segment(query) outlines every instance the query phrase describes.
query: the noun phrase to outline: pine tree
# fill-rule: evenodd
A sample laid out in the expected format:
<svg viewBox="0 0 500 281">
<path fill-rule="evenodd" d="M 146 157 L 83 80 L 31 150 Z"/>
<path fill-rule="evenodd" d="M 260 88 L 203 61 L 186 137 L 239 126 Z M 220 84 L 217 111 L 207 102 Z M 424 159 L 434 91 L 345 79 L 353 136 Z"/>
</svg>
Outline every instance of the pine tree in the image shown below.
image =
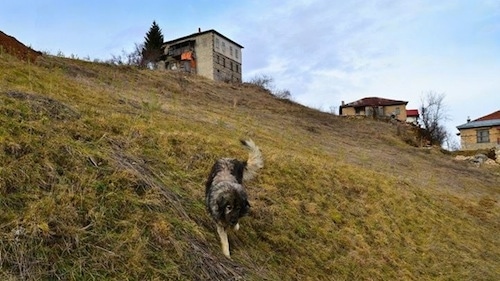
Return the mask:
<svg viewBox="0 0 500 281">
<path fill-rule="evenodd" d="M 162 46 L 164 42 L 164 38 L 161 30 L 156 21 L 153 21 L 152 25 L 150 29 L 146 34 L 145 39 L 144 46 L 142 50 L 142 65 L 145 66 L 149 64 L 158 62 L 162 54 Z"/>
</svg>

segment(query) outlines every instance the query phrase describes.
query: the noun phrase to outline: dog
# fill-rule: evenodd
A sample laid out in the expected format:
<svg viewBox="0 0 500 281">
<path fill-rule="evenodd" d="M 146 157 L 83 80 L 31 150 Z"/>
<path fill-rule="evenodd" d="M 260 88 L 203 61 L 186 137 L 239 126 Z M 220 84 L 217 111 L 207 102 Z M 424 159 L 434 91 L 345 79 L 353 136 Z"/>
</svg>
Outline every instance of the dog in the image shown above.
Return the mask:
<svg viewBox="0 0 500 281">
<path fill-rule="evenodd" d="M 252 140 L 241 140 L 241 142 L 249 151 L 248 160 L 242 161 L 232 158 L 222 158 L 217 160 L 213 166 L 206 182 L 205 198 L 207 210 L 216 223 L 218 235 L 219 235 L 223 254 L 230 259 L 229 245 L 227 231 L 231 228 L 236 231 L 239 229 L 239 219 L 249 213 L 250 206 L 245 188 L 242 182 L 252 179 L 263 166 L 263 158 L 260 150 Z"/>
</svg>

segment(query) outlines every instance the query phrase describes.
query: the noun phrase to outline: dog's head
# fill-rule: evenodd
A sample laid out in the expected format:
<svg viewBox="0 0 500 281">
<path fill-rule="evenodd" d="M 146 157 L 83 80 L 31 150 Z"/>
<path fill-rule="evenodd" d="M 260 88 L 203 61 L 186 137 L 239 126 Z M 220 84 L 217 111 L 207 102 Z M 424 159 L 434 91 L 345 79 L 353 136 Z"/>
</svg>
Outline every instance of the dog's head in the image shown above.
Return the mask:
<svg viewBox="0 0 500 281">
<path fill-rule="evenodd" d="M 250 205 L 248 201 L 247 196 L 244 190 L 240 188 L 233 188 L 228 192 L 220 197 L 217 203 L 219 209 L 220 219 L 229 225 L 233 226 L 237 224 L 239 219 L 240 218 L 248 214 L 250 209 Z"/>
</svg>

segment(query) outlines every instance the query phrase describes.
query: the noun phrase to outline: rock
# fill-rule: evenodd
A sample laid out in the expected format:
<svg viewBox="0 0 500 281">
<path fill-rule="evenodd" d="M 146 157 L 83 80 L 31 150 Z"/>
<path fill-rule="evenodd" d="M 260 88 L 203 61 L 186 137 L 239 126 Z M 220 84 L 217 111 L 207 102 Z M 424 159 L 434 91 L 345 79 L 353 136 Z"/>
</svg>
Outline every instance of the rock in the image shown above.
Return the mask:
<svg viewBox="0 0 500 281">
<path fill-rule="evenodd" d="M 477 166 L 481 166 L 488 158 L 486 155 L 482 154 L 477 154 L 469 160 L 472 163 Z"/>
<path fill-rule="evenodd" d="M 498 164 L 495 160 L 491 159 L 487 159 L 484 163 L 484 164 L 489 165 L 496 165 Z"/>
<path fill-rule="evenodd" d="M 456 157 L 455 155 L 455 160 L 462 161 L 468 160 L 472 157 L 462 156 L 464 155 L 457 155 Z"/>
</svg>

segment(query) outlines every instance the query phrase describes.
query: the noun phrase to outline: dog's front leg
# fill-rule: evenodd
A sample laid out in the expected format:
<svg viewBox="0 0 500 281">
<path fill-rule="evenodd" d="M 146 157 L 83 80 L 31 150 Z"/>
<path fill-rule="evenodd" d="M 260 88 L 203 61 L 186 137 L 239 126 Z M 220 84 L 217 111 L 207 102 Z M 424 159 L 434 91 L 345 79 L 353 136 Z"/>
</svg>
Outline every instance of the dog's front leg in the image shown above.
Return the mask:
<svg viewBox="0 0 500 281">
<path fill-rule="evenodd" d="M 217 231 L 219 235 L 221 243 L 223 253 L 226 257 L 230 258 L 229 245 L 227 233 L 224 227 L 217 225 Z"/>
</svg>

